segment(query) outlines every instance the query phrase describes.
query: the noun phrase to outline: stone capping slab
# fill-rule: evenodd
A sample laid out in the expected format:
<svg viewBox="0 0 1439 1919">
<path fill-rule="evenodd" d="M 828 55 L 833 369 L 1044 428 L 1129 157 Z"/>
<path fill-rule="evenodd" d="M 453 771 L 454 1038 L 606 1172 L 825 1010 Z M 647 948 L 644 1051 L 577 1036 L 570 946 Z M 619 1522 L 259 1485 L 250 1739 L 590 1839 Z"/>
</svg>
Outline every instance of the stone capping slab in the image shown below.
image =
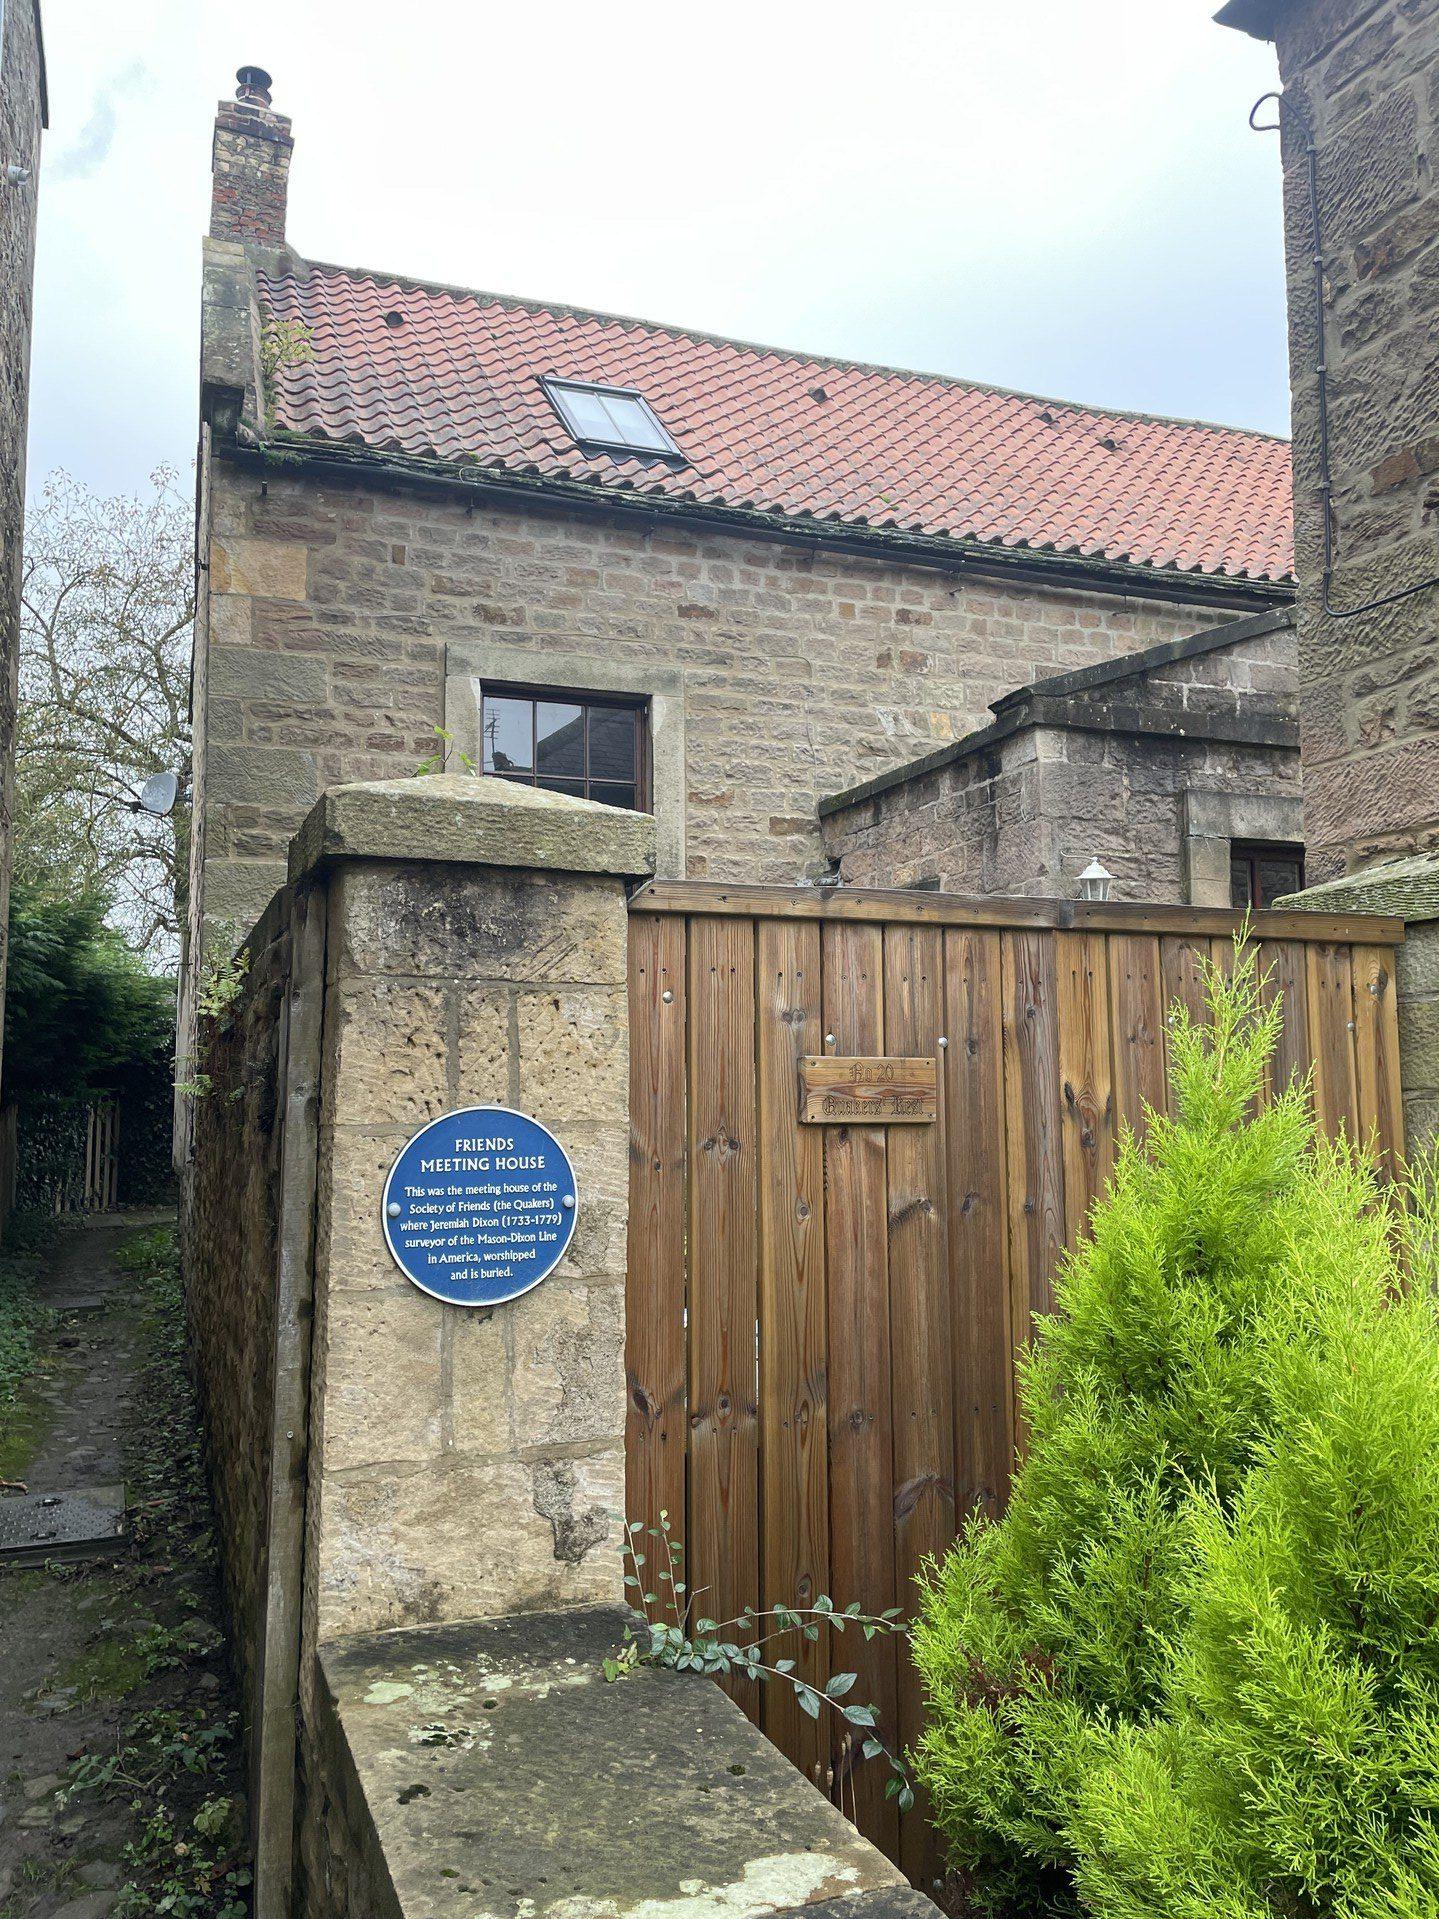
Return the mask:
<svg viewBox="0 0 1439 1919">
<path fill-rule="evenodd" d="M 1165 667 L 1292 627 L 1293 615 L 1287 608 L 1229 621 L 1179 640 L 1165 642 L 1089 666 L 1045 677 L 1014 689 L 990 704 L 993 721 L 924 755 L 818 801 L 818 815 L 824 819 L 992 748 L 1026 728 L 1132 733 L 1298 750 L 1298 723 L 1280 718 L 1199 706 L 1171 714 L 1132 702 L 1071 708 L 1068 700 L 1143 677 Z"/>
<path fill-rule="evenodd" d="M 1350 914 L 1357 913 L 1385 915 L 1400 918 L 1410 923 L 1439 919 L 1439 852 L 1379 864 L 1276 900 L 1276 910 Z"/>
<path fill-rule="evenodd" d="M 615 1684 L 605 1682 L 601 1662 L 619 1649 L 630 1613 L 607 1605 L 383 1632 L 330 1641 L 320 1647 L 320 1738 L 330 1794 L 349 1809 L 350 1831 L 338 1836 L 353 1855 L 383 1866 L 371 1876 L 394 1891 L 391 1912 L 433 1919 L 696 1919 L 702 1914 L 920 1919 L 936 1910 L 776 1749 L 710 1679 L 642 1668 Z"/>
<path fill-rule="evenodd" d="M 296 886 L 339 860 L 438 862 L 604 874 L 640 879 L 654 874 L 655 823 L 650 816 L 507 781 L 465 774 L 438 775 L 336 785 L 325 790 L 290 843 L 289 880 Z"/>
</svg>

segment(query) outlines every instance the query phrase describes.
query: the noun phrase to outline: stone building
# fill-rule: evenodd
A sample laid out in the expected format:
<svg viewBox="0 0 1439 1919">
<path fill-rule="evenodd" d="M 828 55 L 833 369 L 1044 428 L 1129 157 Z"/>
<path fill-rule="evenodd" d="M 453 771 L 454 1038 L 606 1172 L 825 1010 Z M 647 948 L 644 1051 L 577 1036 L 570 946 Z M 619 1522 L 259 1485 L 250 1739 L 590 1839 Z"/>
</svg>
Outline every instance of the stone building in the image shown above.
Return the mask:
<svg viewBox="0 0 1439 1919">
<path fill-rule="evenodd" d="M 1268 124 L 1278 126 L 1283 164 L 1292 401 L 1302 782 L 1310 889 L 1294 902 L 1320 910 L 1401 913 L 1409 924 L 1397 975 L 1406 1134 L 1412 1148 L 1439 1137 L 1439 495 L 1439 7 L 1429 0 L 1231 0 L 1218 19 L 1275 43 L 1284 91 L 1264 106 Z"/>
<path fill-rule="evenodd" d="M 1039 676 L 1063 675 L 1287 605 L 1291 594 L 1288 448 L 1279 440 L 1220 427 L 1109 413 L 925 375 L 819 359 L 643 322 L 320 264 L 290 248 L 284 212 L 291 123 L 271 108 L 267 76 L 248 68 L 215 125 L 213 210 L 204 279 L 199 610 L 195 654 L 195 817 L 190 976 L 205 923 L 247 928 L 283 878 L 286 841 L 319 792 L 336 781 L 404 776 L 437 751 L 507 777 L 653 811 L 661 875 L 795 882 L 830 872 L 818 802 L 969 736 L 996 701 Z"/>
<path fill-rule="evenodd" d="M 1112 875 L 1117 898 L 1226 907 L 1263 907 L 1303 884 L 1303 835 L 1292 630 L 1287 612 L 1253 617 L 1025 685 L 993 702 L 991 723 L 920 760 L 820 802 L 823 839 L 843 882 L 864 886 L 921 886 L 968 894 L 1074 895 L 1078 875 L 1097 857 Z"/>
<path fill-rule="evenodd" d="M 19 627 L 37 194 L 41 136 L 49 118 L 39 0 L 14 0 L 0 10 L 0 1038 L 3 1042 L 3 994 L 12 850 L 12 817 L 15 726 L 18 693 Z"/>
<path fill-rule="evenodd" d="M 1305 800 L 1310 874 L 1317 880 L 1439 844 L 1439 182 L 1439 7 L 1406 0 L 1231 0 L 1220 20 L 1276 41 L 1283 98 L 1264 113 L 1281 124 L 1288 284 Z"/>
</svg>

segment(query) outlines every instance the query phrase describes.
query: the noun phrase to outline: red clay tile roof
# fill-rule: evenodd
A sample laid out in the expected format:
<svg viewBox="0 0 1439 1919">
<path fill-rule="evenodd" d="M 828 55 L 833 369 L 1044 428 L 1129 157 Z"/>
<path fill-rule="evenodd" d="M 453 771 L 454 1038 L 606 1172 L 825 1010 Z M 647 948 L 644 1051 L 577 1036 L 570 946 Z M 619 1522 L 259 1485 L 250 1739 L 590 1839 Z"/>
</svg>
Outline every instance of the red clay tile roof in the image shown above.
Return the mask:
<svg viewBox="0 0 1439 1919">
<path fill-rule="evenodd" d="M 791 518 L 1074 556 L 1096 561 L 1276 583 L 1292 577 L 1289 447 L 1284 440 L 1217 426 L 1102 412 L 934 376 L 817 359 L 625 319 L 410 283 L 298 261 L 281 278 L 260 277 L 261 303 L 275 318 L 307 326 L 312 356 L 277 373 L 270 426 L 295 435 L 395 454 Z M 685 453 L 684 465 L 582 451 L 568 436 L 538 384 L 542 375 L 639 389 Z"/>
</svg>

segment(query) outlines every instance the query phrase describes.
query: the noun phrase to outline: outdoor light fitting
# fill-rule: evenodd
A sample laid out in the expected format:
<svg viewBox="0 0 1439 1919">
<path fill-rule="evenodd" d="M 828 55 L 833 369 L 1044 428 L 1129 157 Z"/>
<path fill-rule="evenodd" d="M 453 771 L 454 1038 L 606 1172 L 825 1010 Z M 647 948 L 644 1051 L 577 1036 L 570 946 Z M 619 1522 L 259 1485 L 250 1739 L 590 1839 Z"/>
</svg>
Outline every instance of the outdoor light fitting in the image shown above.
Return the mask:
<svg viewBox="0 0 1439 1919">
<path fill-rule="evenodd" d="M 1109 898 L 1113 876 L 1096 857 L 1081 873 L 1078 878 L 1079 896 L 1082 900 L 1103 902 Z"/>
</svg>

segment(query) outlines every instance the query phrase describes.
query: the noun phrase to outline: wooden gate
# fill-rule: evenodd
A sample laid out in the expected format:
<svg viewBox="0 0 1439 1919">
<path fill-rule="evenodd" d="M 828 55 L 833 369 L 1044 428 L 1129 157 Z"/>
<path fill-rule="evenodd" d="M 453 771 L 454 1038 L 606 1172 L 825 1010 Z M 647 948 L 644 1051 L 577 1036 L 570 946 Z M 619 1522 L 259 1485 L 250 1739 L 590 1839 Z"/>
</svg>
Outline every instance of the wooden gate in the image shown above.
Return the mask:
<svg viewBox="0 0 1439 1919">
<path fill-rule="evenodd" d="M 964 899 L 928 894 L 716 886 L 656 882 L 633 899 L 630 932 L 632 1131 L 628 1322 L 630 1515 L 651 1525 L 667 1510 L 703 1612 L 719 1620 L 778 1600 L 801 1607 L 823 1592 L 874 1611 L 908 1603 L 922 1561 L 945 1550 L 968 1512 L 1002 1508 L 1015 1444 L 1013 1357 L 1035 1314 L 1050 1310 L 1055 1266 L 1105 1184 L 1120 1127 L 1167 1103 L 1165 1013 L 1177 999 L 1202 1016 L 1201 960 L 1229 961 L 1239 916 L 1213 910 Z M 1271 913 L 1254 917 L 1260 956 L 1285 1004 L 1277 1077 L 1311 1072 L 1321 1123 L 1374 1136 L 1387 1163 L 1401 1147 L 1393 956 L 1402 922 Z M 900 1822 L 878 1766 L 852 1767 L 835 1725 L 806 1719 L 787 1690 L 735 1694 L 781 1748 L 917 1878 L 929 1868 L 929 1833 L 918 1813 Z M 934 1056 L 941 1085 L 937 1123 L 884 1126 L 799 1124 L 799 1060 L 821 1054 Z M 917 1736 L 923 1702 L 908 1656 L 891 1641 L 853 1642 L 839 1643 L 892 1743 Z M 821 1684 L 828 1672 L 823 1644 L 805 1649 L 804 1671 Z"/>
</svg>

